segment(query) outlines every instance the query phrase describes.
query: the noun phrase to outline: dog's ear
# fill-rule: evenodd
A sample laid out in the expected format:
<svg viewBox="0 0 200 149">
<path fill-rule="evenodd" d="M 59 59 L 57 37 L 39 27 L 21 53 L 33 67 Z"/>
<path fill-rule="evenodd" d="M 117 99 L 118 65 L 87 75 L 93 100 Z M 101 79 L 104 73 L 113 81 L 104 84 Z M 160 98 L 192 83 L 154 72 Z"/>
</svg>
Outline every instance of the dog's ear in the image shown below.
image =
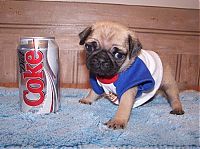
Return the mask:
<svg viewBox="0 0 200 149">
<path fill-rule="evenodd" d="M 138 53 L 142 48 L 142 46 L 139 40 L 134 38 L 133 39 L 131 35 L 128 35 L 128 39 L 129 49 L 129 59 L 133 58 L 132 57 L 137 55 Z"/>
<path fill-rule="evenodd" d="M 92 26 L 86 28 L 80 33 L 79 34 L 80 41 L 79 44 L 82 45 L 84 44 L 87 38 L 92 32 Z"/>
</svg>

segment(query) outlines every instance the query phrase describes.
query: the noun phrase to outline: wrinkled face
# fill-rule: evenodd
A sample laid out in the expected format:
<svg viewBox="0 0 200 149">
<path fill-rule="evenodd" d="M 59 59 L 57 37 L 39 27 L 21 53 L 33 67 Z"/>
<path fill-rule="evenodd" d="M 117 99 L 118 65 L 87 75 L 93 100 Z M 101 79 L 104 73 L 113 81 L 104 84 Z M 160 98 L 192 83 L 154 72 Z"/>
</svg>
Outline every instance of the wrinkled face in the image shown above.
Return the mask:
<svg viewBox="0 0 200 149">
<path fill-rule="evenodd" d="M 104 77 L 109 77 L 115 75 L 120 69 L 127 56 L 127 52 L 126 47 L 127 43 L 126 42 L 123 38 L 119 39 L 119 35 L 117 35 L 114 31 L 110 30 L 111 31 L 104 30 L 107 32 L 101 32 L 103 31 L 97 29 L 93 32 L 92 36 L 89 37 L 85 43 L 85 47 L 87 58 L 86 62 L 87 66 L 88 69 L 93 73 L 99 76 Z"/>
<path fill-rule="evenodd" d="M 131 36 L 129 33 L 128 29 L 124 27 L 117 24 L 107 23 L 98 23 L 92 26 L 92 28 L 88 28 L 81 33 L 79 35 L 81 40 L 80 43 L 81 45 L 84 44 L 84 48 L 86 52 L 86 65 L 90 72 L 100 77 L 111 77 L 120 72 L 122 67 L 128 63 L 129 60 L 130 62 L 131 56 L 129 55 L 133 54 L 133 50 L 129 50 L 134 48 L 132 44 L 133 44 L 133 41 Z"/>
</svg>

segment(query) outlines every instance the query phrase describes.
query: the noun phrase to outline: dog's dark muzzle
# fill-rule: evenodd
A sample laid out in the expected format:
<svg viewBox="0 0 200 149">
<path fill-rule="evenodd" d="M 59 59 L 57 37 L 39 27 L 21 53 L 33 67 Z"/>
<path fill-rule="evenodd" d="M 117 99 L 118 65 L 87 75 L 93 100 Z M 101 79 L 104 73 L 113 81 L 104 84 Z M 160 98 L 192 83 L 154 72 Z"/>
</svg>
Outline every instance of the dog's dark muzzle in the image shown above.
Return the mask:
<svg viewBox="0 0 200 149">
<path fill-rule="evenodd" d="M 113 61 L 112 60 L 111 56 L 109 56 L 109 53 L 105 51 L 100 51 L 96 53 L 89 56 L 87 60 L 87 68 L 93 73 L 99 76 L 106 77 L 111 76 L 116 74 L 118 70 L 117 64 Z"/>
</svg>

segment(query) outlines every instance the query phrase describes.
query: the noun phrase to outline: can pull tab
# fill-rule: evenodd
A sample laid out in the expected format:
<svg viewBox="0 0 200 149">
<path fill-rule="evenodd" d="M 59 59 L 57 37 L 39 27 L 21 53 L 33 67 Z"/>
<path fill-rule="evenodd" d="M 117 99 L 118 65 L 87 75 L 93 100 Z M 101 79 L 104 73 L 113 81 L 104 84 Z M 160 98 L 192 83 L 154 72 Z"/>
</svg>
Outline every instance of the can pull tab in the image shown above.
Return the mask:
<svg viewBox="0 0 200 149">
<path fill-rule="evenodd" d="M 39 45 L 37 40 L 36 42 L 35 39 L 33 39 L 33 45 L 35 50 L 39 49 Z"/>
<path fill-rule="evenodd" d="M 35 39 L 37 40 L 33 39 L 31 40 L 29 40 L 28 43 L 28 48 L 32 49 L 36 49 L 37 51 L 37 49 L 48 48 L 48 41 L 44 39 L 42 41 L 41 39 L 39 40 Z"/>
</svg>

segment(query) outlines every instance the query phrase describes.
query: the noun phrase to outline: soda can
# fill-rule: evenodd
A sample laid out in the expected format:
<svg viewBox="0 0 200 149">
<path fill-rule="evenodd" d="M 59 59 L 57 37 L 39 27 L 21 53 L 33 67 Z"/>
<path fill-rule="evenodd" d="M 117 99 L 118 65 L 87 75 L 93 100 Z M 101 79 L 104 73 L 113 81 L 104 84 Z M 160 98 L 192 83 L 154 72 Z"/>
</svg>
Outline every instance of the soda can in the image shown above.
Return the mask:
<svg viewBox="0 0 200 149">
<path fill-rule="evenodd" d="M 59 77 L 59 49 L 54 37 L 24 37 L 26 38 L 21 38 L 17 49 L 18 53 L 18 67 L 19 89 L 19 93 L 21 104 L 21 111 L 26 112 L 38 113 L 39 114 L 55 112 L 59 110 L 60 106 Z"/>
</svg>

